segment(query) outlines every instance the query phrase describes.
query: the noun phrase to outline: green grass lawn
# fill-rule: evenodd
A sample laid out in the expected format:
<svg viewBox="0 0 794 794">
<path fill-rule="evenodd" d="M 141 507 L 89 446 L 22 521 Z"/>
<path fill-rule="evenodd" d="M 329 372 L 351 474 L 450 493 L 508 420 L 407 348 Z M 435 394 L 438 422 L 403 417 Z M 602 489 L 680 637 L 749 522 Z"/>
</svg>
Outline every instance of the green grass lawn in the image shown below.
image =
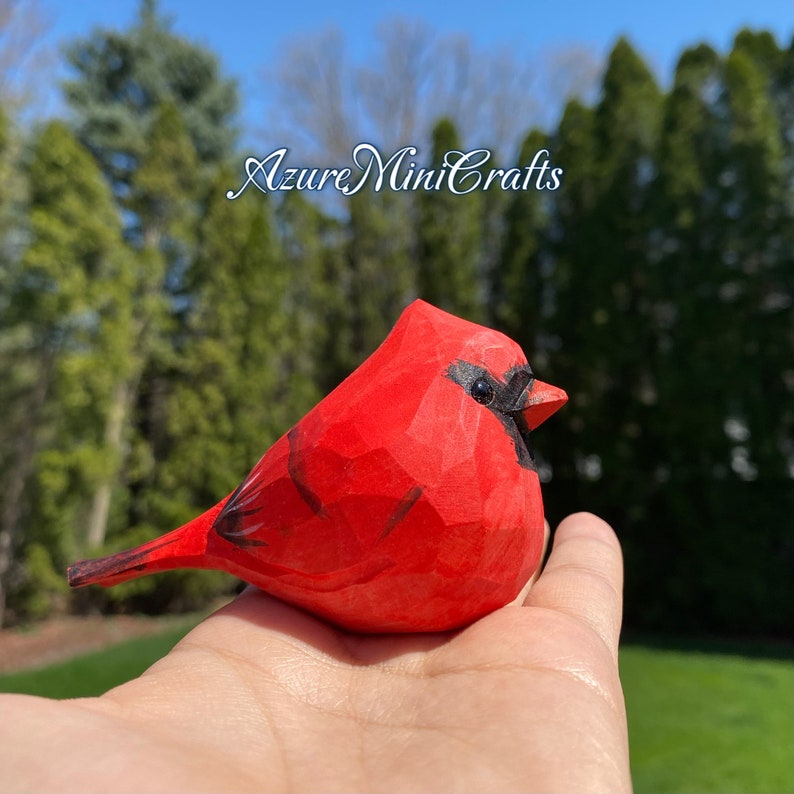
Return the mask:
<svg viewBox="0 0 794 794">
<path fill-rule="evenodd" d="M 716 651 L 673 650 L 628 643 L 622 648 L 621 665 L 629 722 L 633 777 L 637 794 L 662 794 L 666 792 L 779 794 L 794 792 L 794 666 L 790 659 L 760 658 Z M 193 624 L 188 623 L 159 635 L 130 640 L 114 647 L 42 669 L 0 676 L 0 692 L 21 692 L 59 698 L 96 695 L 137 675 L 167 652 Z"/>
<path fill-rule="evenodd" d="M 790 659 L 756 658 L 732 654 L 627 645 L 621 651 L 621 673 L 627 706 L 633 777 L 636 794 L 670 792 L 697 794 L 704 792 L 778 794 L 794 792 L 794 665 Z"/>
<path fill-rule="evenodd" d="M 53 698 L 69 698 L 99 695 L 112 688 L 139 675 L 153 663 L 164 655 L 199 621 L 197 617 L 159 634 L 132 639 L 102 650 L 42 668 L 0 675 L 0 692 L 33 694 Z"/>
</svg>

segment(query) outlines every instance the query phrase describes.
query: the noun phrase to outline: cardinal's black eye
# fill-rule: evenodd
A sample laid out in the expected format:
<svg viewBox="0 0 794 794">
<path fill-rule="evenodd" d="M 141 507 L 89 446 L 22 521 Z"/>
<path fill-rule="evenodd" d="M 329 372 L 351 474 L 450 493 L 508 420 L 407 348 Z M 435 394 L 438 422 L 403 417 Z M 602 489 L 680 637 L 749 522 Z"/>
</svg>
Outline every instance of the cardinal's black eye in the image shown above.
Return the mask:
<svg viewBox="0 0 794 794">
<path fill-rule="evenodd" d="M 488 405 L 494 400 L 494 391 L 492 386 L 485 380 L 481 378 L 474 381 L 470 389 L 471 396 L 479 403 L 484 405 Z"/>
</svg>

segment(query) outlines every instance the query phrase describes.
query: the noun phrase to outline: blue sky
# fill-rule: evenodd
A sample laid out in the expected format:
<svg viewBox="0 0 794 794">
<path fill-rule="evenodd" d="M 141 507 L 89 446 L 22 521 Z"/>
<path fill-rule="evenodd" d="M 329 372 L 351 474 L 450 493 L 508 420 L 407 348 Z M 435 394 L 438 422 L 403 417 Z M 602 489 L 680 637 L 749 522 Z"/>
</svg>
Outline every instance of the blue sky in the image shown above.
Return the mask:
<svg viewBox="0 0 794 794">
<path fill-rule="evenodd" d="M 438 33 L 466 33 L 479 48 L 511 47 L 521 56 L 536 57 L 543 52 L 576 44 L 585 46 L 599 58 L 605 57 L 618 35 L 627 35 L 664 82 L 670 77 L 677 57 L 684 47 L 705 40 L 721 51 L 728 49 L 733 36 L 742 26 L 770 29 L 785 44 L 792 38 L 792 3 L 775 0 L 670 0 L 648 3 L 626 0 L 552 0 L 545 2 L 494 0 L 485 3 L 461 0 L 453 4 L 412 0 L 379 4 L 362 0 L 291 0 L 287 3 L 246 0 L 160 0 L 160 10 L 172 18 L 175 31 L 211 48 L 221 58 L 225 71 L 239 79 L 243 103 L 243 119 L 252 120 L 261 114 L 261 74 L 290 39 L 335 25 L 344 32 L 352 59 L 365 59 L 373 42 L 373 33 L 378 25 L 396 17 L 425 20 Z M 94 26 L 123 28 L 135 18 L 139 0 L 39 0 L 50 27 L 45 42 L 55 44 L 86 35 Z"/>
<path fill-rule="evenodd" d="M 777 0 L 673 0 L 646 4 L 635 0 L 561 0 L 546 2 L 492 0 L 488 3 L 460 0 L 453 4 L 412 0 L 379 4 L 364 0 L 292 0 L 278 3 L 249 0 L 226 0 L 217 3 L 206 0 L 159 0 L 162 11 L 173 17 L 176 30 L 209 45 L 220 54 L 229 70 L 238 75 L 251 74 L 274 57 L 280 44 L 290 37 L 336 24 L 345 31 L 354 51 L 365 52 L 376 24 L 395 16 L 423 19 L 440 32 L 465 32 L 484 46 L 507 44 L 530 50 L 579 42 L 592 46 L 598 53 L 605 53 L 617 36 L 625 33 L 650 60 L 669 71 L 681 47 L 705 39 L 721 50 L 728 46 L 736 30 L 745 25 L 768 28 L 777 33 L 779 39 L 790 39 L 794 17 L 791 4 Z M 51 38 L 57 40 L 87 33 L 93 25 L 124 26 L 134 18 L 139 4 L 136 0 L 41 0 L 43 9 L 52 22 Z"/>
</svg>

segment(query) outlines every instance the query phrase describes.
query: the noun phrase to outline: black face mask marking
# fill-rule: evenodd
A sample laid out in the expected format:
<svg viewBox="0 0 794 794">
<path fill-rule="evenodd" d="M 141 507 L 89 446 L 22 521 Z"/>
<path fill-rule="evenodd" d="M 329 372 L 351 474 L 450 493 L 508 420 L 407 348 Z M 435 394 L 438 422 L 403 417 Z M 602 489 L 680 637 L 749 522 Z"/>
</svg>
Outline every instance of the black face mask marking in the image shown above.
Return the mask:
<svg viewBox="0 0 794 794">
<path fill-rule="evenodd" d="M 524 469 L 537 470 L 530 438 L 530 432 L 522 413 L 527 403 L 526 392 L 535 379 L 528 365 L 512 367 L 505 375 L 505 382 L 497 380 L 484 368 L 459 360 L 449 365 L 446 376 L 459 385 L 477 402 L 496 416 L 513 442 L 517 456 L 517 461 Z"/>
</svg>

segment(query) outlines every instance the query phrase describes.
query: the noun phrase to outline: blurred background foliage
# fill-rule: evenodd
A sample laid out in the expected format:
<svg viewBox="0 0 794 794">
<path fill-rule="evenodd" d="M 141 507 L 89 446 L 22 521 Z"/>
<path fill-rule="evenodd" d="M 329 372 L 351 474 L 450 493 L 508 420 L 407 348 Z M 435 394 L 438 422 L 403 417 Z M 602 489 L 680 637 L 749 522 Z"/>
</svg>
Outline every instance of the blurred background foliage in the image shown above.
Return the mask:
<svg viewBox="0 0 794 794">
<path fill-rule="evenodd" d="M 406 303 L 419 295 L 459 315 L 500 328 L 520 342 L 539 376 L 567 389 L 571 403 L 538 431 L 536 443 L 551 523 L 573 510 L 590 509 L 613 523 L 623 543 L 627 568 L 626 622 L 630 629 L 791 638 L 794 625 L 794 118 L 794 50 L 763 31 L 741 30 L 726 54 L 699 43 L 682 53 L 671 85 L 661 86 L 631 42 L 620 38 L 594 80 L 575 75 L 563 85 L 570 98 L 557 121 L 515 132 L 524 114 L 519 76 L 497 59 L 464 69 L 468 54 L 407 25 L 393 27 L 369 65 L 347 65 L 339 38 L 330 34 L 287 52 L 271 80 L 280 97 L 279 129 L 305 144 L 303 163 L 345 166 L 356 142 L 373 139 L 385 154 L 404 144 L 418 145 L 423 165 L 438 165 L 444 151 L 489 145 L 502 167 L 526 166 L 541 147 L 564 172 L 559 191 L 448 193 L 363 192 L 350 198 L 247 192 L 234 202 L 224 196 L 243 182 L 237 125 L 237 89 L 211 51 L 175 35 L 150 0 L 128 31 L 96 31 L 67 50 L 71 76 L 62 87 L 69 113 L 30 127 L 21 122 L 18 100 L 0 93 L 0 571 L 0 619 L 8 625 L 66 610 L 189 610 L 234 587 L 229 577 L 188 571 L 148 578 L 110 590 L 68 592 L 62 572 L 74 558 L 125 548 L 184 522 L 231 491 L 271 443 L 378 345 Z"/>
</svg>

